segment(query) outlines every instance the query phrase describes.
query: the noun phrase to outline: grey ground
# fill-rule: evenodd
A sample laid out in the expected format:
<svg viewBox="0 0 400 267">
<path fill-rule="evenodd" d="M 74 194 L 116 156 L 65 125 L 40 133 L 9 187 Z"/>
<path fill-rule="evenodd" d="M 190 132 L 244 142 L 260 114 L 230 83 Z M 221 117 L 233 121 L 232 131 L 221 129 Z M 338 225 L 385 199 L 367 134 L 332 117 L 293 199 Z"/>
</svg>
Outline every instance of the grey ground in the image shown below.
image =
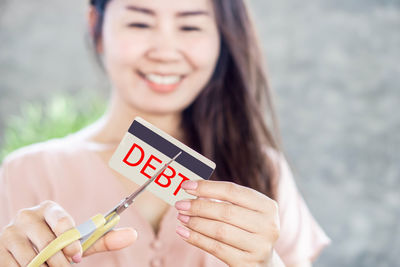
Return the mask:
<svg viewBox="0 0 400 267">
<path fill-rule="evenodd" d="M 285 0 L 276 1 L 252 0 L 251 4 L 263 44 L 271 84 L 276 96 L 278 110 L 286 152 L 295 173 L 298 185 L 312 212 L 334 242 L 322 254 L 315 266 L 398 266 L 398 255 L 400 251 L 400 153 L 400 114 L 397 108 L 400 104 L 400 1 L 366 0 L 313 0 L 307 1 Z M 20 103 L 27 101 L 44 101 L 54 94 L 67 91 L 71 94 L 76 94 L 83 90 L 107 96 L 107 87 L 86 48 L 85 35 L 85 1 L 35 0 L 6 1 L 0 0 L 0 137 L 5 119 L 12 114 L 18 114 Z"/>
</svg>

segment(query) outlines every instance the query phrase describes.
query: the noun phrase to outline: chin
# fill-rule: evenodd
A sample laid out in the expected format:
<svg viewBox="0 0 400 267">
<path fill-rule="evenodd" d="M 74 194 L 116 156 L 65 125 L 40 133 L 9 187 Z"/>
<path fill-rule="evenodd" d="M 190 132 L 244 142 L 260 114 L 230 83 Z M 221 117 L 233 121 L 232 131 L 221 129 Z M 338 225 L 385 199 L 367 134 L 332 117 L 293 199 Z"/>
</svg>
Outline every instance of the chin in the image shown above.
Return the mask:
<svg viewBox="0 0 400 267">
<path fill-rule="evenodd" d="M 167 102 L 157 103 L 156 101 L 149 103 L 146 101 L 144 101 L 140 103 L 131 103 L 132 107 L 133 107 L 139 111 L 144 113 L 158 115 L 163 115 L 177 113 L 181 113 L 186 107 L 190 105 L 191 102 L 188 103 L 183 105 L 182 102 L 171 101 Z"/>
<path fill-rule="evenodd" d="M 132 109 L 144 113 L 162 115 L 174 113 L 180 113 L 190 105 L 196 98 L 201 91 L 201 90 L 193 90 L 194 85 L 190 84 L 182 84 L 172 92 L 164 93 L 156 92 L 144 84 L 138 84 L 140 85 L 134 88 L 126 88 L 126 90 L 122 90 L 118 93 Z M 191 90 L 187 89 L 191 88 Z"/>
</svg>

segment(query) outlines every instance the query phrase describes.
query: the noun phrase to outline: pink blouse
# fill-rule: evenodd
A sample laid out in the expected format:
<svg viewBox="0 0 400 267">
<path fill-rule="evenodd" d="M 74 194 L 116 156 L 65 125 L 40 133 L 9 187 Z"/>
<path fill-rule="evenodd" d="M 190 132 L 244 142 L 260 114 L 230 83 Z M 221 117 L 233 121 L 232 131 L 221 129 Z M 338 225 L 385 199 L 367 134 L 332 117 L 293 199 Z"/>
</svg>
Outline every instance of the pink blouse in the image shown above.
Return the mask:
<svg viewBox="0 0 400 267">
<path fill-rule="evenodd" d="M 15 216 L 18 210 L 36 205 L 45 200 L 52 200 L 58 203 L 73 216 L 77 225 L 98 213 L 105 213 L 125 196 L 125 190 L 109 168 L 97 154 L 74 134 L 64 138 L 51 140 L 23 148 L 9 155 L 4 161 L 0 171 L 0 229 L 11 221 Z M 135 228 L 138 233 L 138 238 L 134 244 L 119 251 L 96 254 L 86 258 L 77 266 L 187 266 L 195 267 L 222 266 L 228 266 L 212 255 L 186 242 L 174 230 L 179 223 L 177 219 L 178 213 L 174 206 L 170 206 L 160 222 L 159 232 L 155 233 L 150 223 L 132 205 L 122 216 L 118 226 Z M 277 200 L 280 210 L 281 233 L 276 245 L 276 251 L 287 265 L 303 260 L 315 258 L 323 247 L 331 242 L 311 215 L 306 205 L 298 192 L 290 170 L 284 158 L 275 156 L 280 162 L 281 174 Z"/>
</svg>

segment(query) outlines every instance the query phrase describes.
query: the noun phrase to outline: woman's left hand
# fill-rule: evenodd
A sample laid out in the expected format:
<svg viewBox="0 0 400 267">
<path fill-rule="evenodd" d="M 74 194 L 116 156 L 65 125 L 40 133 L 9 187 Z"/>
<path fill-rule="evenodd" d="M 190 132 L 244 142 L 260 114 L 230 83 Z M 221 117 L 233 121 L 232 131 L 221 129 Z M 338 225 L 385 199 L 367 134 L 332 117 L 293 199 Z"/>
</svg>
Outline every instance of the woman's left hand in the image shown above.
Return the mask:
<svg viewBox="0 0 400 267">
<path fill-rule="evenodd" d="M 198 181 L 186 181 L 181 185 L 186 192 L 199 197 L 198 198 L 178 201 L 175 205 L 179 212 L 178 218 L 188 229 L 178 225 L 177 231 L 186 241 L 212 254 L 230 266 L 263 266 L 268 264 L 271 258 L 274 244 L 279 236 L 279 216 L 277 203 L 265 195 L 253 189 L 236 184 L 232 182 L 220 181 L 202 180 Z M 210 199 L 222 200 L 224 202 L 218 202 Z"/>
</svg>

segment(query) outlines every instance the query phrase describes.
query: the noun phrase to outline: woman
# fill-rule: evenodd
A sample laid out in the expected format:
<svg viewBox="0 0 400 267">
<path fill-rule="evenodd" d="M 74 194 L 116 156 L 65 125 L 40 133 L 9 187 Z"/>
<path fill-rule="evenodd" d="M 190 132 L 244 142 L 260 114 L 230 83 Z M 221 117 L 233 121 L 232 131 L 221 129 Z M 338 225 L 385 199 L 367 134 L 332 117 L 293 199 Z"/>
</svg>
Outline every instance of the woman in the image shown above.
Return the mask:
<svg viewBox="0 0 400 267">
<path fill-rule="evenodd" d="M 179 201 L 173 208 L 146 191 L 122 217 L 120 225 L 130 227 L 111 231 L 82 256 L 91 256 L 82 260 L 81 246 L 76 242 L 54 256 L 46 263 L 50 266 L 66 266 L 72 260 L 87 266 L 198 266 L 281 266 L 281 259 L 288 266 L 309 266 L 319 252 L 329 241 L 312 217 L 298 193 L 289 169 L 278 147 L 273 129 L 266 126 L 262 115 L 266 110 L 273 123 L 274 116 L 257 40 L 243 0 L 218 1 L 204 0 L 152 0 L 91 0 L 88 20 L 96 51 L 111 82 L 112 90 L 108 111 L 100 120 L 88 128 L 64 138 L 37 144 L 18 151 L 7 157 L 2 166 L 0 194 L 0 226 L 7 225 L 0 234 L 0 261 L 8 266 L 26 265 L 46 244 L 78 222 L 82 222 L 96 212 L 103 212 L 139 186 L 107 168 L 107 162 L 135 116 L 140 116 L 216 162 L 217 169 L 209 181 L 183 183 L 181 187 L 199 198 L 189 201 Z"/>
</svg>

